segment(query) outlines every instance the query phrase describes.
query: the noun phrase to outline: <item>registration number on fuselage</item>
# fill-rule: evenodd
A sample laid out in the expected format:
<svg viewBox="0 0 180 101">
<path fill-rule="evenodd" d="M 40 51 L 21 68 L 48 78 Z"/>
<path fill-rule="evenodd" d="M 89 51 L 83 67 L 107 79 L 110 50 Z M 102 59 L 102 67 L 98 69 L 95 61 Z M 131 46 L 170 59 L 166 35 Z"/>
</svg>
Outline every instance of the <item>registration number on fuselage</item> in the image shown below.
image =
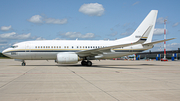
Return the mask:
<svg viewBox="0 0 180 101">
<path fill-rule="evenodd" d="M 17 53 L 15 52 L 11 52 L 11 55 L 17 55 Z"/>
</svg>

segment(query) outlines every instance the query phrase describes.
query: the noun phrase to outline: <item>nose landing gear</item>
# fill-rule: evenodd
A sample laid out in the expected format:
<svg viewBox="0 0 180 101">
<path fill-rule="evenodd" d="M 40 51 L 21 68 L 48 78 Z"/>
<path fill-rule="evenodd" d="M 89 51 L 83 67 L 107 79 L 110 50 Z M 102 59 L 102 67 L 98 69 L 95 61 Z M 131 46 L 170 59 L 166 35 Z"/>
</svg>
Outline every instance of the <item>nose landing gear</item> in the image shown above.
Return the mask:
<svg viewBox="0 0 180 101">
<path fill-rule="evenodd" d="M 22 66 L 26 66 L 26 64 L 24 60 L 22 63 Z"/>
</svg>

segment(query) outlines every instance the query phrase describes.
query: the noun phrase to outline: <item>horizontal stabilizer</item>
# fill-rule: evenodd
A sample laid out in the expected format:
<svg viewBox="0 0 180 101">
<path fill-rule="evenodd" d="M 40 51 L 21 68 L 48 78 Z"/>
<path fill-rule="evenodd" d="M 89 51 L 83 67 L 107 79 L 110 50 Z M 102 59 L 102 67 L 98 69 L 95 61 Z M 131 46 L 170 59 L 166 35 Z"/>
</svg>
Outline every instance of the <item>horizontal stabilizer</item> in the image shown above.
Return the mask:
<svg viewBox="0 0 180 101">
<path fill-rule="evenodd" d="M 166 41 L 172 40 L 176 38 L 172 38 L 170 39 L 162 40 L 153 42 L 142 44 L 145 45 L 151 45 L 159 43 Z"/>
</svg>

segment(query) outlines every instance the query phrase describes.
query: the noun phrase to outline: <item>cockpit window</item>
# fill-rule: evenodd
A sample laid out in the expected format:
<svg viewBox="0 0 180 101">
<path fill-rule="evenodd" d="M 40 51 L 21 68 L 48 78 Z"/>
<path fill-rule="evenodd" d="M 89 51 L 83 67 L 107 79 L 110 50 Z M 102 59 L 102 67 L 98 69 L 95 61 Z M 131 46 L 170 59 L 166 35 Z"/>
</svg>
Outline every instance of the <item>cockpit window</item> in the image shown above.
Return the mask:
<svg viewBox="0 0 180 101">
<path fill-rule="evenodd" d="M 11 46 L 11 48 L 17 48 L 19 46 Z"/>
</svg>

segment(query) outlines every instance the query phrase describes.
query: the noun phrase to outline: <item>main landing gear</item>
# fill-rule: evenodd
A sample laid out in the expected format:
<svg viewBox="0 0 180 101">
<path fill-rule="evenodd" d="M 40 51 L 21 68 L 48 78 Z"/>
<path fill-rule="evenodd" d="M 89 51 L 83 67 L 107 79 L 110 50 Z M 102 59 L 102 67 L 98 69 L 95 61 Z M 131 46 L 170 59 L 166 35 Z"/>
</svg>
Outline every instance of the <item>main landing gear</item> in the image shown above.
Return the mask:
<svg viewBox="0 0 180 101">
<path fill-rule="evenodd" d="M 81 63 L 82 66 L 92 66 L 92 62 L 91 61 L 87 61 L 83 60 Z"/>
</svg>

